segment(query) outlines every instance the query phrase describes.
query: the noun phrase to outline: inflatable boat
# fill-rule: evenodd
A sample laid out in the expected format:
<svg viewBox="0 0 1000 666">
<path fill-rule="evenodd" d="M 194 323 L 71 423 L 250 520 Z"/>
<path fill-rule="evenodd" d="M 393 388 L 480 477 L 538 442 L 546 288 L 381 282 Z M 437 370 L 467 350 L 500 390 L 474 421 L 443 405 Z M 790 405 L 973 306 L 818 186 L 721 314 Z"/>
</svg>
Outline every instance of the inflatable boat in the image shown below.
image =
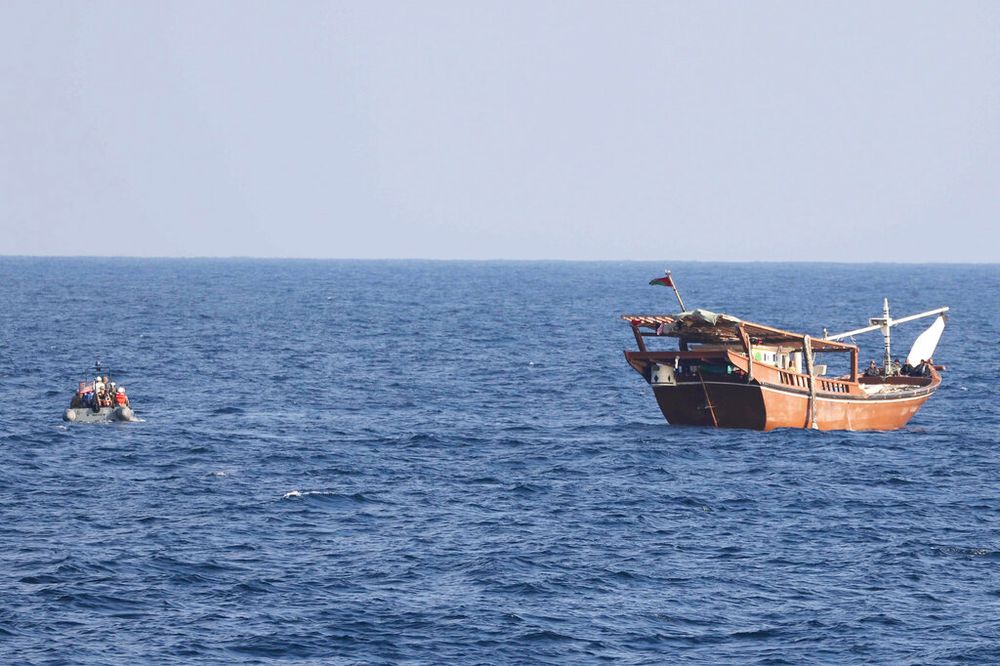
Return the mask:
<svg viewBox="0 0 1000 666">
<path fill-rule="evenodd" d="M 93 382 L 81 381 L 71 400 L 70 405 L 63 413 L 63 420 L 69 422 L 92 423 L 101 423 L 119 421 L 137 421 L 136 417 L 123 387 L 119 387 L 112 379 L 109 371 L 102 369 L 99 361 L 94 365 L 97 376 Z"/>
<path fill-rule="evenodd" d="M 137 420 L 132 409 L 128 406 L 118 406 L 114 407 L 103 407 L 96 410 L 88 407 L 68 408 L 64 411 L 63 420 L 70 422 L 93 423 L 119 421 L 133 421 Z"/>
</svg>

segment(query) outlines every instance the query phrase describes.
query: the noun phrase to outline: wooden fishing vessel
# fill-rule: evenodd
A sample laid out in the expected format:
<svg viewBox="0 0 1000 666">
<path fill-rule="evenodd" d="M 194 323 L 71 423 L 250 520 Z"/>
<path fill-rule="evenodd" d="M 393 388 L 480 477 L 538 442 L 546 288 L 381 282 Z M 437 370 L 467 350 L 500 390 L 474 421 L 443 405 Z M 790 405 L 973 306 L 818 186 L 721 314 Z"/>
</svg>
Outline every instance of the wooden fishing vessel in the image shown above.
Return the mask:
<svg viewBox="0 0 1000 666">
<path fill-rule="evenodd" d="M 941 384 L 940 369 L 931 359 L 944 327 L 946 307 L 898 319 L 891 319 L 887 298 L 883 303 L 883 317 L 872 318 L 868 326 L 834 336 L 813 337 L 702 310 L 685 311 L 669 315 L 621 315 L 631 326 L 639 350 L 624 352 L 628 363 L 650 384 L 663 415 L 670 424 L 770 430 L 777 428 L 810 428 L 822 430 L 893 430 L 904 426 Z M 890 354 L 890 329 L 897 324 L 936 315 L 935 323 L 916 340 L 904 364 L 892 362 Z M 859 348 L 842 340 L 870 331 L 882 331 L 885 349 L 881 368 L 872 362 L 863 374 L 858 370 Z M 826 376 L 827 364 L 817 363 L 818 354 L 848 355 L 847 371 L 839 376 Z M 676 339 L 676 350 L 650 350 L 646 341 L 659 338 Z M 670 275 L 650 282 L 673 287 L 683 311 L 683 303 Z"/>
</svg>

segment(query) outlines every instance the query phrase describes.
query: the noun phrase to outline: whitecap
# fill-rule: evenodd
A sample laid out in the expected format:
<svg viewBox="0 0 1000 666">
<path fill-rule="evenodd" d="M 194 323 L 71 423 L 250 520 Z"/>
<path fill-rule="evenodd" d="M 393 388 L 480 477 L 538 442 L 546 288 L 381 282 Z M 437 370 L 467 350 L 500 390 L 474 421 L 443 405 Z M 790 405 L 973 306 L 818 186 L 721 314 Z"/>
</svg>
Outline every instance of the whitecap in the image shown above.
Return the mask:
<svg viewBox="0 0 1000 666">
<path fill-rule="evenodd" d="M 294 490 L 284 494 L 282 499 L 288 499 L 310 497 L 324 497 L 339 496 L 339 493 L 335 491 L 325 491 L 321 490 L 311 491 L 306 491 Z"/>
</svg>

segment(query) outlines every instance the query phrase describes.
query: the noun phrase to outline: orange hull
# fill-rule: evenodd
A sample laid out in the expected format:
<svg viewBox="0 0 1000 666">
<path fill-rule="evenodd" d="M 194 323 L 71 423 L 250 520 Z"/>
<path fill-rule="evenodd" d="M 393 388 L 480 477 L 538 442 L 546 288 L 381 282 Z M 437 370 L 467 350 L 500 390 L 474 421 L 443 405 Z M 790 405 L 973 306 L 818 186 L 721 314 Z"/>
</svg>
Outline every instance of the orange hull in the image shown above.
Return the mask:
<svg viewBox="0 0 1000 666">
<path fill-rule="evenodd" d="M 677 425 L 692 425 L 769 430 L 780 428 L 813 428 L 809 415 L 809 395 L 753 383 L 738 383 L 705 381 L 653 387 L 658 405 L 669 423 Z M 846 398 L 818 395 L 815 402 L 815 428 L 821 430 L 892 430 L 904 427 L 932 393 L 933 388 L 921 394 L 900 396 L 889 399 L 859 398 Z"/>
<path fill-rule="evenodd" d="M 650 383 L 661 411 L 670 424 L 765 430 L 780 428 L 813 428 L 821 430 L 892 430 L 904 427 L 940 385 L 940 377 L 935 370 L 929 377 L 896 377 L 872 379 L 863 378 L 859 381 L 821 377 L 813 378 L 816 388 L 811 416 L 809 378 L 804 375 L 758 364 L 753 364 L 754 376 L 748 374 L 749 364 L 745 356 L 729 351 L 715 357 L 695 353 L 675 352 L 625 352 L 630 365 Z M 681 356 L 719 364 L 727 363 L 741 372 L 734 374 L 681 374 L 673 378 L 670 384 L 658 384 L 653 378 L 655 363 L 670 363 Z M 863 388 L 864 384 L 881 385 L 881 390 L 870 393 Z"/>
</svg>

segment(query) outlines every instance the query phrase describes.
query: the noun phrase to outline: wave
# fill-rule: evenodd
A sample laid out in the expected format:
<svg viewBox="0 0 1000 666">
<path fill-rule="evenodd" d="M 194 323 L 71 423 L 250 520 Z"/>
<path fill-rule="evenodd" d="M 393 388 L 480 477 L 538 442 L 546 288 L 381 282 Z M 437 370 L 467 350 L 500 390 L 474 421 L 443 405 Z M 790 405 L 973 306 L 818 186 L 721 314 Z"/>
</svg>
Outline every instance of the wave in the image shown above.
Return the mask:
<svg viewBox="0 0 1000 666">
<path fill-rule="evenodd" d="M 283 500 L 306 500 L 312 498 L 325 501 L 343 501 L 351 503 L 363 504 L 368 503 L 376 503 L 377 501 L 361 493 L 345 493 L 334 491 L 310 491 L 292 490 L 284 494 L 281 498 Z"/>
</svg>

